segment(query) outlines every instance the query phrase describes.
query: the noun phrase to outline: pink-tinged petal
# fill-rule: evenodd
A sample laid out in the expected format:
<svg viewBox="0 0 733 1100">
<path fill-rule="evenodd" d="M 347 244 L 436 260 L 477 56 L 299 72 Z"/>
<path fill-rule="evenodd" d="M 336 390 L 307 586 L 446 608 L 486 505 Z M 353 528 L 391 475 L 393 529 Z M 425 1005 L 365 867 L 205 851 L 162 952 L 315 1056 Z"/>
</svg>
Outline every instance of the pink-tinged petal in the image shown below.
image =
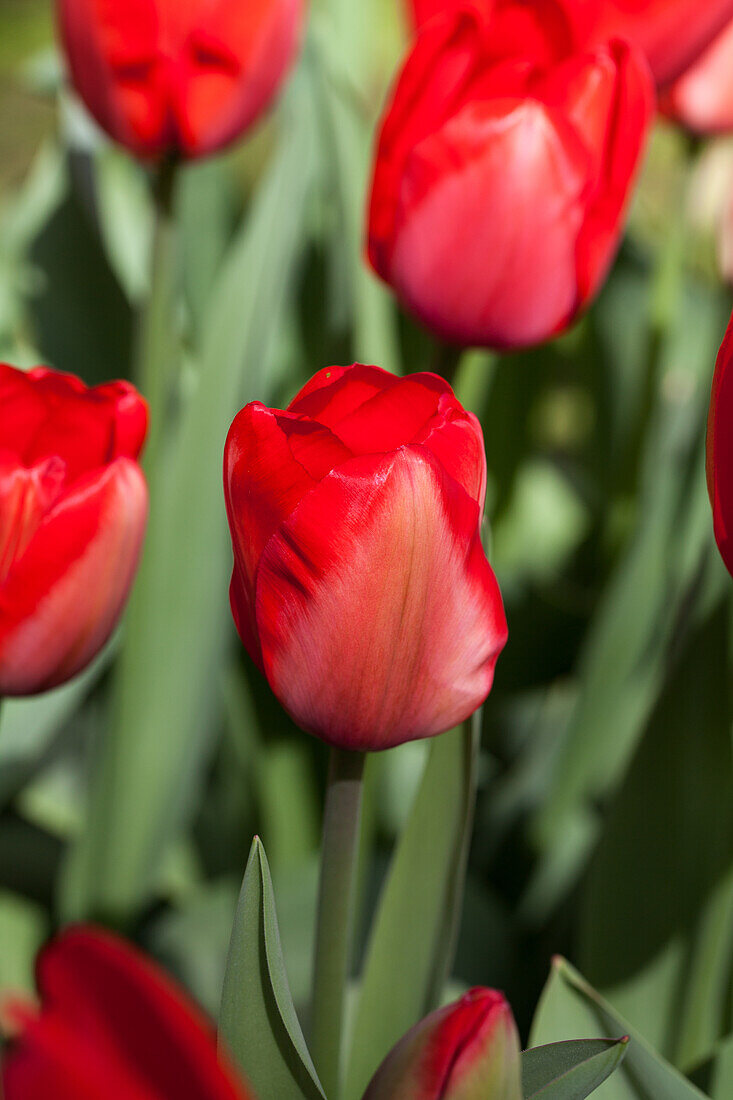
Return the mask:
<svg viewBox="0 0 733 1100">
<path fill-rule="evenodd" d="M 375 1074 L 364 1096 L 364 1100 L 521 1100 L 520 1056 L 518 1034 L 509 1005 L 501 994 L 493 990 L 478 988 L 468 992 L 458 1001 L 435 1012 L 416 1025 L 392 1050 Z"/>
<path fill-rule="evenodd" d="M 147 515 L 147 489 L 140 468 L 128 458 L 117 459 L 110 465 L 80 479 L 54 505 L 36 529 L 22 555 L 16 558 L 4 584 L 0 588 L 0 695 L 32 694 L 56 686 L 76 674 L 89 662 L 107 640 L 121 612 L 134 577 L 142 545 Z"/>
<path fill-rule="evenodd" d="M 700 56 L 733 17 L 733 0 L 656 0 L 601 0 L 595 38 L 602 41 L 616 36 L 637 43 L 647 56 L 658 85 L 664 86 L 681 76 Z"/>
<path fill-rule="evenodd" d="M 577 309 L 576 244 L 583 220 L 588 156 L 576 135 L 561 118 L 536 100 L 507 101 L 471 102 L 439 132 L 416 147 L 404 173 L 389 280 L 409 309 L 442 338 L 467 345 L 516 346 L 538 343 L 560 328 Z"/>
<path fill-rule="evenodd" d="M 45 949 L 38 961 L 38 983 L 41 1000 L 41 1015 L 27 1023 L 4 1065 L 3 1078 L 6 1100 L 131 1100 L 166 1100 L 175 1096 L 193 1100 L 246 1100 L 248 1094 L 228 1068 L 219 1064 L 213 1029 L 161 970 L 119 939 L 96 929 L 70 929 Z"/>
<path fill-rule="evenodd" d="M 375 750 L 442 732 L 466 718 L 484 701 L 491 687 L 496 660 L 506 640 L 506 622 L 498 586 L 480 545 L 478 505 L 443 470 L 427 448 L 404 447 L 391 455 L 355 458 L 331 473 L 305 497 L 266 545 L 257 576 L 256 618 L 265 669 L 274 691 L 297 722 L 328 742 L 353 749 Z"/>
<path fill-rule="evenodd" d="M 733 318 L 725 335 L 717 360 L 713 381 L 707 431 L 707 482 L 713 513 L 715 537 L 722 557 L 729 571 L 733 576 L 733 366 Z"/>
<path fill-rule="evenodd" d="M 260 664 L 260 656 L 254 623 L 254 591 L 259 560 L 267 542 L 303 497 L 336 465 L 351 458 L 351 454 L 327 429 L 316 423 L 299 420 L 296 416 L 271 410 L 257 402 L 248 405 L 236 417 L 229 431 L 224 454 L 224 482 L 226 505 L 234 548 L 235 564 L 230 597 L 238 631 L 251 656 Z"/>
<path fill-rule="evenodd" d="M 661 105 L 664 113 L 691 131 L 702 135 L 727 132 L 733 130 L 733 22 L 731 22 L 686 73 L 670 87 L 662 98 Z"/>
</svg>

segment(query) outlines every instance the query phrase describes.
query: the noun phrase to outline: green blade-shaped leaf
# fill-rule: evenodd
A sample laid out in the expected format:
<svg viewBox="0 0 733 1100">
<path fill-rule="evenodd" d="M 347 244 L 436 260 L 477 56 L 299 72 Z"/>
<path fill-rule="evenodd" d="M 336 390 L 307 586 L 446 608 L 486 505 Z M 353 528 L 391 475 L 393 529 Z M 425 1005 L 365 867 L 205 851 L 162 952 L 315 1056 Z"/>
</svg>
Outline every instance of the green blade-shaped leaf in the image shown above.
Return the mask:
<svg viewBox="0 0 733 1100">
<path fill-rule="evenodd" d="M 567 1041 L 529 1049 L 522 1054 L 522 1079 L 524 1100 L 583 1100 L 602 1084 L 621 1063 L 626 1053 L 629 1038 L 625 1037 L 618 1040 L 604 1039 Z"/>
<path fill-rule="evenodd" d="M 265 851 L 259 839 L 255 837 L 248 862 L 233 928 L 224 982 L 219 1025 L 220 1039 L 239 1065 L 260 1100 L 325 1100 L 293 1005 L 283 960 L 271 877 Z"/>
<path fill-rule="evenodd" d="M 533 1046 L 560 1041 L 569 1034 L 590 1038 L 604 1031 L 614 1035 L 627 1034 L 631 1039 L 622 1065 L 597 1091 L 597 1100 L 704 1100 L 704 1094 L 663 1059 L 640 1034 L 628 1025 L 602 997 L 563 958 L 557 958 L 539 1004 L 533 1024 L 530 1040 Z"/>
<path fill-rule="evenodd" d="M 397 848 L 377 912 L 368 950 L 353 1032 L 355 1036 L 347 1070 L 346 1100 L 358 1100 L 384 1056 L 404 1033 L 435 1006 L 443 980 L 455 924 L 455 912 L 462 890 L 466 838 L 472 821 L 476 746 L 471 729 L 453 731 L 434 740 L 423 779 L 406 827 Z"/>
</svg>

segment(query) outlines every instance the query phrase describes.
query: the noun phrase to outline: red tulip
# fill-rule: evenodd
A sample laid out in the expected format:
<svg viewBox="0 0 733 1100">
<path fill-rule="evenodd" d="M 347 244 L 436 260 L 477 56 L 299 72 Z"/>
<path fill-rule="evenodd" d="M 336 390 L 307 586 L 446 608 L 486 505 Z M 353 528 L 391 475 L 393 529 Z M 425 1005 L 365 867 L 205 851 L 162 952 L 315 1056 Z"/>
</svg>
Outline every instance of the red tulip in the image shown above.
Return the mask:
<svg viewBox="0 0 733 1100">
<path fill-rule="evenodd" d="M 511 1010 L 501 993 L 476 987 L 457 1002 L 430 1015 L 410 1031 L 394 1048 L 377 1071 L 362 1100 L 522 1100 L 519 1039 Z"/>
<path fill-rule="evenodd" d="M 1 1069 L 4 1100 L 248 1100 L 250 1095 L 228 1067 L 218 1064 L 215 1037 L 206 1021 L 163 972 L 122 940 L 99 930 L 79 927 L 65 932 L 42 952 L 37 962 L 37 979 L 41 1002 L 40 1011 L 14 1005 L 7 1014 L 19 1030 Z"/>
<path fill-rule="evenodd" d="M 645 52 L 658 85 L 664 86 L 675 80 L 694 64 L 733 18 L 733 0 L 600 0 L 596 0 L 600 12 L 595 35 L 601 39 L 616 35 L 637 43 Z M 570 4 L 581 5 L 587 4 L 587 0 L 566 0 Z"/>
<path fill-rule="evenodd" d="M 534 35 L 518 34 L 511 4 L 501 18 L 487 21 L 466 8 L 431 20 L 422 30 L 405 64 L 383 122 L 377 152 L 368 232 L 370 261 L 409 309 L 441 338 L 461 344 L 512 348 L 535 344 L 566 328 L 599 288 L 615 253 L 625 208 L 653 111 L 652 84 L 642 55 L 618 41 L 586 53 L 567 52 L 570 41 L 561 21 L 534 23 Z"/>
<path fill-rule="evenodd" d="M 178 156 L 194 158 L 222 148 L 241 135 L 262 113 L 277 91 L 295 55 L 304 18 L 305 0 L 62 0 L 57 0 L 61 33 L 74 85 L 95 119 L 111 137 L 142 157 Z"/>
<path fill-rule="evenodd" d="M 147 518 L 147 488 L 137 461 L 147 430 L 147 406 L 131 385 L 120 381 L 89 389 L 77 378 L 40 367 L 27 373 L 0 364 L 0 668 L 0 695 L 26 695 L 54 687 L 81 671 L 106 642 L 122 610 L 136 570 Z"/>
<path fill-rule="evenodd" d="M 721 554 L 728 570 L 733 576 L 733 322 L 732 318 L 718 355 L 713 382 L 708 423 L 707 446 L 707 474 L 708 488 L 713 511 L 715 537 Z"/>
<path fill-rule="evenodd" d="M 482 17 L 493 21 L 492 38 L 496 41 L 501 39 L 500 51 L 506 54 L 508 46 L 513 52 L 523 52 L 532 55 L 538 48 L 542 52 L 548 35 L 566 51 L 580 46 L 594 26 L 597 18 L 593 4 L 568 0 L 407 0 L 409 17 L 415 29 L 419 30 L 431 19 L 438 15 L 456 11 L 470 6 Z"/>
<path fill-rule="evenodd" d="M 358 365 L 320 370 L 283 413 L 253 402 L 240 412 L 230 429 L 225 452 L 225 492 L 235 558 L 230 603 L 243 642 L 296 722 L 331 744 L 351 749 L 376 750 L 446 731 L 470 715 L 485 699 L 491 687 L 496 660 L 506 640 L 506 623 L 498 586 L 481 547 L 479 528 L 485 496 L 486 474 L 482 433 L 476 418 L 463 410 L 445 380 L 426 373 L 399 379 L 376 367 Z"/>
<path fill-rule="evenodd" d="M 689 70 L 670 87 L 662 97 L 661 105 L 665 114 L 693 132 L 700 134 L 728 132 L 733 129 L 733 23 L 731 21 Z"/>
</svg>

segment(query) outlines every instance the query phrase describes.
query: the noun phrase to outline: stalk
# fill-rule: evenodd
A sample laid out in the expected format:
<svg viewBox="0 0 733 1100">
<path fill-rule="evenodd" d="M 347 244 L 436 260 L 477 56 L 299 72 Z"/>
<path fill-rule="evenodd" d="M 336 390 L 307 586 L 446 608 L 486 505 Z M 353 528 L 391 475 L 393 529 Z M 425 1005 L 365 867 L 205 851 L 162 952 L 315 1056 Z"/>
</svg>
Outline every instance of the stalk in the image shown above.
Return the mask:
<svg viewBox="0 0 733 1100">
<path fill-rule="evenodd" d="M 326 1095 L 332 1100 L 340 1100 L 344 1014 L 354 931 L 356 885 L 365 754 L 333 748 L 331 755 L 324 819 L 320 885 L 317 918 L 312 1013 L 312 1056 Z"/>
</svg>

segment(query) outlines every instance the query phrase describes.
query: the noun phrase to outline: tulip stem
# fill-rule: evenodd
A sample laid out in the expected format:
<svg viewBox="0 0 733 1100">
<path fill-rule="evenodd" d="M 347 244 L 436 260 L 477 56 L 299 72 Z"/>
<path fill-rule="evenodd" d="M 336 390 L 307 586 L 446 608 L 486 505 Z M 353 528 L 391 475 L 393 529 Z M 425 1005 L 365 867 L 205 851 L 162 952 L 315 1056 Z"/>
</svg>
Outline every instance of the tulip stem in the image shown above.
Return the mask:
<svg viewBox="0 0 733 1100">
<path fill-rule="evenodd" d="M 177 271 L 177 247 L 174 203 L 177 169 L 175 161 L 164 161 L 156 170 L 153 185 L 155 205 L 155 223 L 149 296 L 142 316 L 138 357 L 138 384 L 149 405 L 150 411 L 150 423 L 144 463 L 147 472 L 154 471 L 158 465 L 160 441 L 163 437 L 171 383 L 177 359 L 177 341 L 174 331 L 174 321 Z"/>
<path fill-rule="evenodd" d="M 354 927 L 357 861 L 359 845 L 365 754 L 333 748 L 331 752 L 330 767 L 324 815 L 320 886 L 317 917 L 312 1012 L 312 1056 L 326 1095 L 331 1100 L 338 1100 L 341 1086 L 342 1034 Z"/>
</svg>

